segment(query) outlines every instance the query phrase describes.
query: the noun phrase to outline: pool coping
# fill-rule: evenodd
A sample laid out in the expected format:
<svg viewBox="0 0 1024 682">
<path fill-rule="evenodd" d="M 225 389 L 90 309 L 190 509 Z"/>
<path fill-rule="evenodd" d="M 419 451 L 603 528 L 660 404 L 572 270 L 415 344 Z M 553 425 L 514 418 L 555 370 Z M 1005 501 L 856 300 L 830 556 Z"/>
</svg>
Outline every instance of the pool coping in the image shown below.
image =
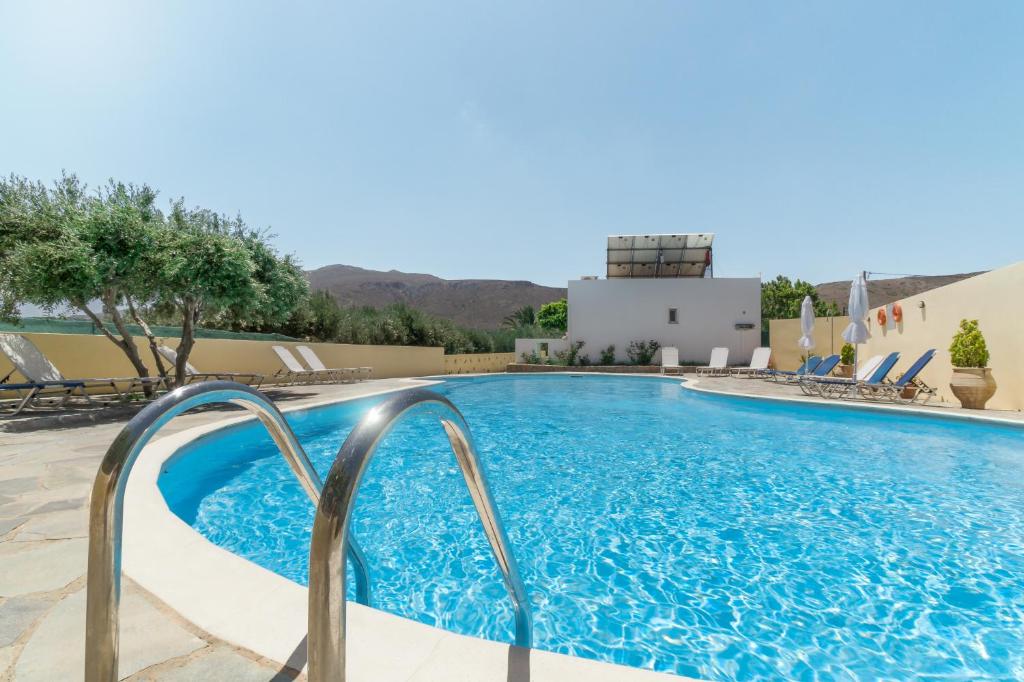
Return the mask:
<svg viewBox="0 0 1024 682">
<path fill-rule="evenodd" d="M 978 422 L 1024 429 L 1024 420 L 1012 419 L 984 414 L 969 414 L 962 412 L 944 412 L 942 408 L 902 404 L 889 404 L 864 400 L 855 402 L 838 399 L 830 399 L 814 396 L 775 396 L 713 389 L 702 385 L 702 378 L 684 378 L 680 383 L 682 388 L 710 395 L 764 401 L 783 402 L 799 405 L 821 406 L 839 410 L 846 409 L 894 414 L 907 414 L 937 419 L 971 422 Z M 712 381 L 713 377 L 705 380 Z"/>
<path fill-rule="evenodd" d="M 305 670 L 308 589 L 212 543 L 171 512 L 157 484 L 162 466 L 188 443 L 211 433 L 257 419 L 252 414 L 224 419 L 154 440 L 141 451 L 127 482 L 124 501 L 123 572 L 192 623 L 219 638 L 297 670 Z M 532 682 L 582 680 L 589 682 L 648 682 L 688 678 L 535 649 L 528 650 L 502 643 L 458 634 L 349 601 L 348 610 L 347 676 L 350 681 L 494 680 Z M 439 384 L 442 377 L 425 377 L 403 386 L 282 408 L 285 413 L 310 410 L 392 392 Z"/>
</svg>

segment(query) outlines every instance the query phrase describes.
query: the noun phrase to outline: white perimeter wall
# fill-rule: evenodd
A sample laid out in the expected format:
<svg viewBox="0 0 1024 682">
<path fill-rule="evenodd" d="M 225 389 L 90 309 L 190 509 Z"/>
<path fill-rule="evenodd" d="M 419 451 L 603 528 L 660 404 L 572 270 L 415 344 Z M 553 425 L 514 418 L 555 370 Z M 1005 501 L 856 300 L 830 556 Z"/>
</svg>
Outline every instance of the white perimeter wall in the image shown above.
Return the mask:
<svg viewBox="0 0 1024 682">
<path fill-rule="evenodd" d="M 697 361 L 707 364 L 712 347 L 725 346 L 730 349 L 729 364 L 749 364 L 754 348 L 760 345 L 760 278 L 679 278 L 675 279 L 645 279 L 577 280 L 568 282 L 569 340 L 586 342 L 581 352 L 596 361 L 602 348 L 614 343 L 617 361 L 628 361 L 626 350 L 632 340 L 656 340 L 663 346 L 678 347 L 680 362 Z M 678 309 L 678 324 L 668 323 L 668 308 Z M 742 331 L 734 329 L 735 323 L 753 323 L 754 329 Z M 654 360 L 660 363 L 660 351 Z"/>
<path fill-rule="evenodd" d="M 536 353 L 541 356 L 541 344 L 547 344 L 547 357 L 554 358 L 556 353 L 568 349 L 569 343 L 567 339 L 559 338 L 545 338 L 533 339 L 521 338 L 515 340 L 515 362 L 522 362 L 522 356 L 525 354 Z"/>
</svg>

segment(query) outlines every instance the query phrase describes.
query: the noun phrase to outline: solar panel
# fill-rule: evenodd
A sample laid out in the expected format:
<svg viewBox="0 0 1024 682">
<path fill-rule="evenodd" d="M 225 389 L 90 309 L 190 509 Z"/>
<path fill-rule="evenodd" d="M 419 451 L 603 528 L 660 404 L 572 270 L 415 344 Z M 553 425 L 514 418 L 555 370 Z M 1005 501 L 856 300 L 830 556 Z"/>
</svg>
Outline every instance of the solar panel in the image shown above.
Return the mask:
<svg viewBox="0 0 1024 682">
<path fill-rule="evenodd" d="M 617 235 L 608 237 L 607 258 L 607 278 L 652 278 L 703 277 L 712 271 L 712 251 L 713 233 L 693 233 L 689 234 L 643 235 Z"/>
</svg>

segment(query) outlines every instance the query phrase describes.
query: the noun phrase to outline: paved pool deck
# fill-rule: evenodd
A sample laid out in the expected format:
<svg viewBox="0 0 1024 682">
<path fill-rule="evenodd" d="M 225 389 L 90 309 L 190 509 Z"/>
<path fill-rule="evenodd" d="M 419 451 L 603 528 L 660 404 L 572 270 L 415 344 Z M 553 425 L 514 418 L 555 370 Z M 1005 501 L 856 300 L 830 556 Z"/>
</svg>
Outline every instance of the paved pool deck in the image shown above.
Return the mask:
<svg viewBox="0 0 1024 682">
<path fill-rule="evenodd" d="M 128 417 L 111 412 L 109 422 L 100 414 L 96 423 L 56 426 L 25 432 L 0 432 L 0 682 L 82 679 L 88 499 L 94 475 L 104 452 Z M 302 680 L 303 656 L 280 662 L 224 642 L 185 619 L 127 577 L 122 581 L 120 678 L 131 680 Z M 485 677 L 476 668 L 465 668 L 455 676 L 451 669 L 423 668 L 407 678 L 418 680 L 490 679 L 523 682 L 554 678 L 552 666 L 540 656 L 514 656 L 511 648 L 506 659 L 499 661 Z M 284 407 L 308 405 L 422 384 L 417 380 L 393 379 L 335 386 L 308 386 L 272 390 L 272 397 Z M 691 388 L 722 393 L 812 401 L 796 387 L 756 380 L 729 378 L 700 378 Z M 154 442 L 185 430 L 239 415 L 235 412 L 211 410 L 180 416 L 164 428 Z M 586 663 L 574 675 L 562 668 L 558 679 L 600 680 L 633 678 L 631 670 Z M 942 414 L 978 416 L 978 412 L 940 404 L 923 410 Z M 1024 413 L 984 411 L 985 416 L 1024 424 Z M 643 679 L 668 678 L 644 673 Z"/>
</svg>

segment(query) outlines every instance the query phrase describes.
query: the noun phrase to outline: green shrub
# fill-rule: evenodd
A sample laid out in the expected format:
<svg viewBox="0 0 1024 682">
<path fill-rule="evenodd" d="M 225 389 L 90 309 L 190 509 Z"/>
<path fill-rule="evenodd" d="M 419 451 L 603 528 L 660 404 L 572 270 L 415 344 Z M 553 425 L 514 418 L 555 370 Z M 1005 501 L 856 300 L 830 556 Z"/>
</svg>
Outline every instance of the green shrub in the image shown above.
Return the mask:
<svg viewBox="0 0 1024 682">
<path fill-rule="evenodd" d="M 954 367 L 973 368 L 983 368 L 987 366 L 989 358 L 989 354 L 985 340 L 979 328 L 978 321 L 962 319 L 958 332 L 954 336 L 949 351 L 951 355 L 951 362 Z"/>
<path fill-rule="evenodd" d="M 522 353 L 521 356 L 522 361 L 526 364 L 543 364 L 540 357 L 536 351 L 531 351 L 528 353 Z"/>
<path fill-rule="evenodd" d="M 613 365 L 615 364 L 615 345 L 613 344 L 600 351 L 600 364 L 604 366 Z"/>
<path fill-rule="evenodd" d="M 840 355 L 842 364 L 847 365 L 853 365 L 855 354 L 855 349 L 853 345 L 845 342 L 841 349 Z"/>
<path fill-rule="evenodd" d="M 653 340 L 648 341 L 632 341 L 627 350 L 627 355 L 632 363 L 638 365 L 649 365 L 660 346 L 659 342 Z"/>
</svg>

